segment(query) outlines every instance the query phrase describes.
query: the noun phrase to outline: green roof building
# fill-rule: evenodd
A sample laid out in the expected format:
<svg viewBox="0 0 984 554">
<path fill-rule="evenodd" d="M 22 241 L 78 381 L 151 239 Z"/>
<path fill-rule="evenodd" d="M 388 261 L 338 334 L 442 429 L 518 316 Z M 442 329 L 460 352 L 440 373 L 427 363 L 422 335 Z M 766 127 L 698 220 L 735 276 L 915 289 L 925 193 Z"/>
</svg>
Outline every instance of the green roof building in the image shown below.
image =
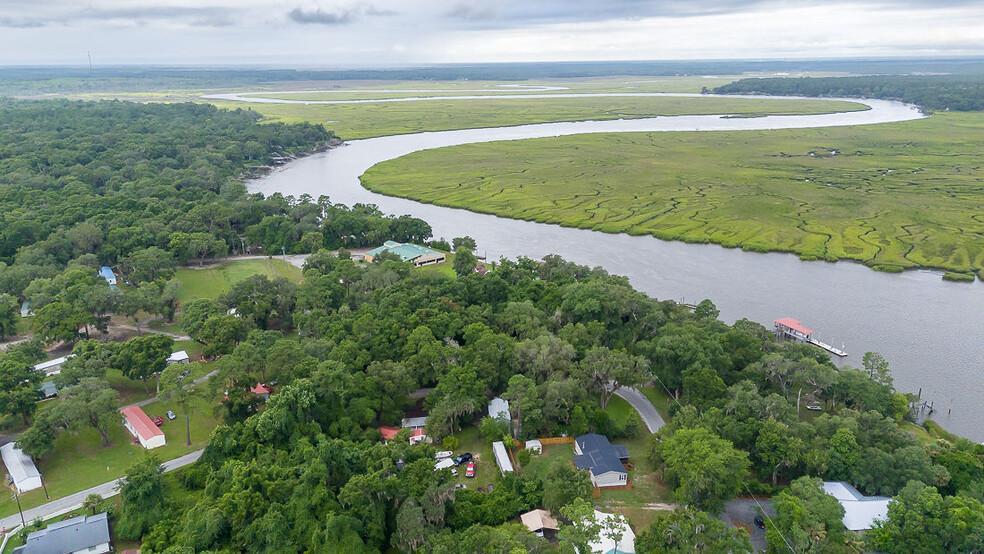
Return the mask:
<svg viewBox="0 0 984 554">
<path fill-rule="evenodd" d="M 387 241 L 384 245 L 371 250 L 364 254 L 364 261 L 371 263 L 381 252 L 390 252 L 399 256 L 402 261 L 406 262 L 410 262 L 416 267 L 440 263 L 446 260 L 445 254 L 426 247 L 410 243 L 400 243 L 392 241 Z"/>
</svg>

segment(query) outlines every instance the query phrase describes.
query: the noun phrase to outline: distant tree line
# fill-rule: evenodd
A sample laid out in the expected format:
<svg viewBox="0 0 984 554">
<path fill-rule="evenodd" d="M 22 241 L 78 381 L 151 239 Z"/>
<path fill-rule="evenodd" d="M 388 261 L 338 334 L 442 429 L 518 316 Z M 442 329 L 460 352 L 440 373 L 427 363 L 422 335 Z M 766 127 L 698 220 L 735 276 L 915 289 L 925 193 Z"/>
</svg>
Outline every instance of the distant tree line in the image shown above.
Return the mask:
<svg viewBox="0 0 984 554">
<path fill-rule="evenodd" d="M 911 75 L 900 76 L 892 75 L 875 75 L 875 76 L 804 78 L 757 78 L 743 79 L 713 89 L 714 94 L 759 94 L 805 96 L 856 97 L 898 100 L 919 106 L 928 111 L 984 111 L 984 75 L 943 75 L 933 76 Z"/>
</svg>

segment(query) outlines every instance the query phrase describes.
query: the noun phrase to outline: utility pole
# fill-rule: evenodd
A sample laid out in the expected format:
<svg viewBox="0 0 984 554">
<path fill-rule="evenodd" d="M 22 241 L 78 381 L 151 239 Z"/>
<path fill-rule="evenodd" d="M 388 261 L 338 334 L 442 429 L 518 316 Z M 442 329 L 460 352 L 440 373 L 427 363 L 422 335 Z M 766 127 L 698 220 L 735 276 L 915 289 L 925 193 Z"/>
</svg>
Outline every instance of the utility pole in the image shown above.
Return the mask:
<svg viewBox="0 0 984 554">
<path fill-rule="evenodd" d="M 23 514 L 19 500 L 19 496 L 15 491 L 12 495 L 13 499 L 17 502 L 18 508 L 22 522 L 22 526 L 26 529 L 26 522 L 25 522 Z"/>
</svg>

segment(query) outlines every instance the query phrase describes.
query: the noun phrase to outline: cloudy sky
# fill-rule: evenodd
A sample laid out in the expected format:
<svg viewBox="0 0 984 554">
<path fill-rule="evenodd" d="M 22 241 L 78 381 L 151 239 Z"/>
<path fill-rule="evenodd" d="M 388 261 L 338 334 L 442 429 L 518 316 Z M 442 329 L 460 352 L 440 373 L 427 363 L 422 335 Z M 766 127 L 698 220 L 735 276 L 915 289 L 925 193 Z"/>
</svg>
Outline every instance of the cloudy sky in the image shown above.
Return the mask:
<svg viewBox="0 0 984 554">
<path fill-rule="evenodd" d="M 646 60 L 749 58 L 785 58 L 984 55 L 984 0 L 783 1 L 757 0 L 119 0 L 0 0 L 0 64 L 84 64 L 87 50 L 96 64 L 141 63 L 176 64 L 246 63 L 328 67 L 385 66 L 416 63 L 587 60 Z"/>
</svg>

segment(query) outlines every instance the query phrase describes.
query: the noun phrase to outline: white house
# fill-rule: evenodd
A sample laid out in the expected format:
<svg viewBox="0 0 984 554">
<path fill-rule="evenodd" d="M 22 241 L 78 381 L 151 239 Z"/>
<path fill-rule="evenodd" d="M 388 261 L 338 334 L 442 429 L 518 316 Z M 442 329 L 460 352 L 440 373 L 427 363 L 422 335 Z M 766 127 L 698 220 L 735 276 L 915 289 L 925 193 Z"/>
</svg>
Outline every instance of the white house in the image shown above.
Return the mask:
<svg viewBox="0 0 984 554">
<path fill-rule="evenodd" d="M 588 469 L 592 484 L 597 487 L 605 487 L 627 485 L 627 471 L 623 463 L 628 460 L 628 449 L 623 445 L 612 445 L 605 436 L 597 434 L 586 434 L 576 438 L 574 445 L 574 462 L 577 469 Z"/>
<path fill-rule="evenodd" d="M 512 464 L 504 445 L 503 441 L 496 441 L 492 443 L 493 454 L 501 473 L 504 477 L 505 473 L 514 471 Z"/>
<path fill-rule="evenodd" d="M 40 488 L 42 487 L 41 476 L 32 459 L 20 449 L 16 448 L 15 443 L 9 443 L 0 447 L 0 454 L 17 490 L 21 493 Z"/>
<path fill-rule="evenodd" d="M 401 422 L 401 427 L 405 428 L 416 429 L 423 429 L 426 425 L 427 417 L 412 417 L 410 418 L 403 418 Z"/>
<path fill-rule="evenodd" d="M 164 434 L 155 424 L 143 411 L 140 407 L 132 406 L 120 410 L 123 416 L 123 425 L 137 440 L 147 450 L 166 445 L 166 438 Z"/>
<path fill-rule="evenodd" d="M 850 531 L 865 531 L 871 529 L 877 520 L 886 520 L 888 516 L 888 508 L 892 498 L 876 496 L 865 497 L 851 485 L 845 482 L 824 482 L 822 486 L 825 493 L 834 497 L 838 500 L 844 509 L 843 525 Z"/>
<path fill-rule="evenodd" d="M 178 363 L 189 363 L 190 358 L 187 352 L 183 350 L 179 351 L 173 352 L 167 360 L 167 364 Z"/>
<path fill-rule="evenodd" d="M 597 539 L 588 544 L 593 553 L 606 554 L 635 554 L 634 545 L 635 536 L 631 527 L 622 515 L 610 514 L 594 510 L 595 520 L 602 525 L 602 529 Z M 620 538 L 615 536 L 618 534 L 605 529 L 606 523 L 613 518 L 621 523 L 622 534 Z"/>
<path fill-rule="evenodd" d="M 510 419 L 509 405 L 508 402 L 500 397 L 496 397 L 491 400 L 488 408 L 489 416 L 494 419 L 500 419 L 506 421 Z"/>
<path fill-rule="evenodd" d="M 111 552 L 110 538 L 106 512 L 91 516 L 83 515 L 50 524 L 46 528 L 28 534 L 25 545 L 14 549 L 14 554 L 29 554 L 76 553 L 99 554 Z"/>
<path fill-rule="evenodd" d="M 48 376 L 59 374 L 61 366 L 70 358 L 74 357 L 74 353 L 69 355 L 57 358 L 36 364 L 34 367 L 35 370 L 42 371 Z"/>
</svg>

